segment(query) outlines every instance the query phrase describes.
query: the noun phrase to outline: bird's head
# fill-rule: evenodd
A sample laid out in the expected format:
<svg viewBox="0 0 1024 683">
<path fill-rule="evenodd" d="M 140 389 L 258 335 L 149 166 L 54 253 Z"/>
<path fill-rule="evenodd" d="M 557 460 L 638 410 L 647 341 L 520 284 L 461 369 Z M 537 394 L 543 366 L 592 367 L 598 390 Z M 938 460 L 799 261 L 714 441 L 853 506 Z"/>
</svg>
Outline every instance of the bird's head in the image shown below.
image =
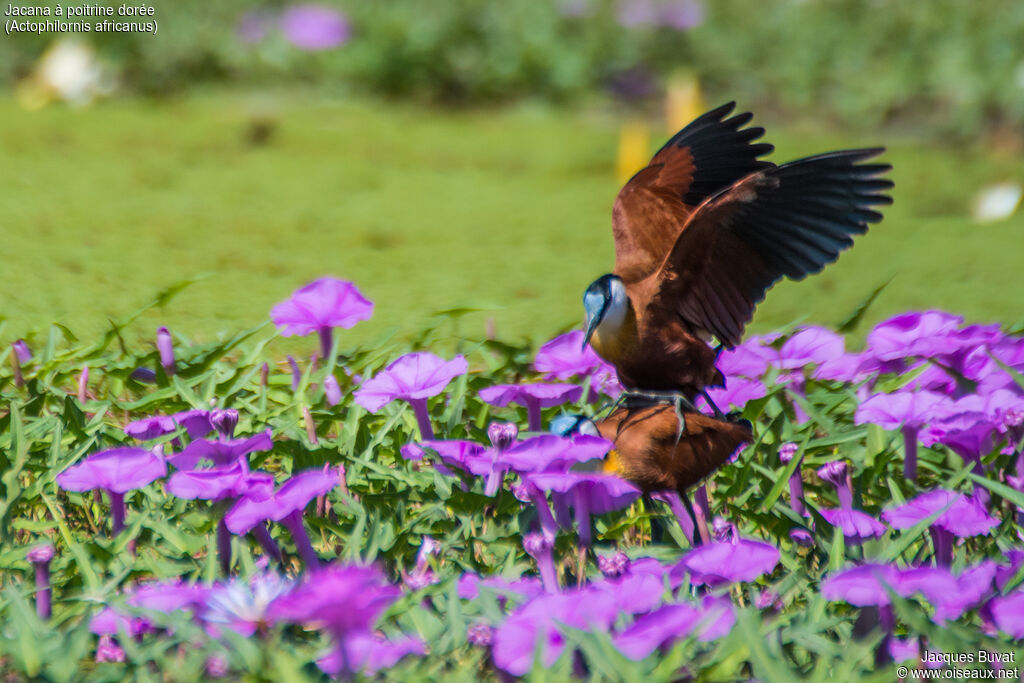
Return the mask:
<svg viewBox="0 0 1024 683">
<path fill-rule="evenodd" d="M 629 304 L 624 283 L 617 275 L 606 274 L 592 283 L 585 291 L 583 297 L 586 330 L 583 345 L 583 349 L 588 345 L 596 331 L 600 337 L 606 329 L 610 337 L 615 337 L 626 318 Z"/>
<path fill-rule="evenodd" d="M 550 432 L 561 437 L 566 437 L 578 434 L 594 436 L 600 436 L 595 423 L 590 419 L 585 416 L 576 414 L 571 414 L 567 415 L 561 415 L 550 422 Z"/>
</svg>

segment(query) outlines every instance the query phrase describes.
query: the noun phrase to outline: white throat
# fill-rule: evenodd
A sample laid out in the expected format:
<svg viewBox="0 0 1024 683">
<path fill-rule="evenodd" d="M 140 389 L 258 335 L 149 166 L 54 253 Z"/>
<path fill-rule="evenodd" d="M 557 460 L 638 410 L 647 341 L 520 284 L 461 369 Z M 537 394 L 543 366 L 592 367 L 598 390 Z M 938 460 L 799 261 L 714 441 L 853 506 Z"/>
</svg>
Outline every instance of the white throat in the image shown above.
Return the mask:
<svg viewBox="0 0 1024 683">
<path fill-rule="evenodd" d="M 610 284 L 610 290 L 611 298 L 606 308 L 603 316 L 598 326 L 598 333 L 614 333 L 620 330 L 625 321 L 629 307 L 629 303 L 624 284 L 619 279 L 613 279 Z"/>
</svg>

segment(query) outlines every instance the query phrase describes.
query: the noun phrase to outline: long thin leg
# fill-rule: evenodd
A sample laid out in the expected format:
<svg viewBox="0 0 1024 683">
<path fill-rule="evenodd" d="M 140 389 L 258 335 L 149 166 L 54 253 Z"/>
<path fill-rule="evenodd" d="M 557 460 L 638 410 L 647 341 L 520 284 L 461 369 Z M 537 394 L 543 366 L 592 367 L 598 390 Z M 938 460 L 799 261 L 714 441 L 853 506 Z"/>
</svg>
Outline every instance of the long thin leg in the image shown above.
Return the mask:
<svg viewBox="0 0 1024 683">
<path fill-rule="evenodd" d="M 702 536 L 699 532 L 699 523 L 697 515 L 685 491 L 680 491 L 679 496 L 688 514 L 693 522 L 693 528 L 694 530 L 692 540 L 693 546 L 695 547 L 702 545 Z"/>
<path fill-rule="evenodd" d="M 711 398 L 706 390 L 702 390 L 701 393 L 705 400 L 714 412 L 716 419 L 725 420 L 726 416 L 714 402 Z"/>
</svg>

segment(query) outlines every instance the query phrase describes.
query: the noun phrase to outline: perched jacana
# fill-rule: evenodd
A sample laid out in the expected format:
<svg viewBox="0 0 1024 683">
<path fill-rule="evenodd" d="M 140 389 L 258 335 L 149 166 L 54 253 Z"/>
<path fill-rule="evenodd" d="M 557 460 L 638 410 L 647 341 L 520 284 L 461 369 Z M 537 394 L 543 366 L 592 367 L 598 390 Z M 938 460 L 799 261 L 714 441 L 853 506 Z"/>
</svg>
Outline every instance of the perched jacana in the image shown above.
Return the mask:
<svg viewBox="0 0 1024 683">
<path fill-rule="evenodd" d="M 598 279 L 585 291 L 586 339 L 600 356 L 615 366 L 621 383 L 629 390 L 677 392 L 691 401 L 707 387 L 723 383 L 715 364 L 716 350 L 709 345 L 713 336 L 724 349 L 738 344 L 757 304 L 772 285 L 784 276 L 797 280 L 819 271 L 883 216 L 871 207 L 892 203 L 886 192 L 893 182 L 879 177 L 892 168 L 889 164 L 865 163 L 882 152 L 882 148 L 836 151 L 777 166 L 760 158 L 774 149 L 770 143 L 755 143 L 764 133 L 763 127 L 744 127 L 753 117 L 747 112 L 727 118 L 735 104 L 729 103 L 699 117 L 671 138 L 620 191 L 613 207 L 613 231 L 616 255 L 614 272 Z"/>
</svg>

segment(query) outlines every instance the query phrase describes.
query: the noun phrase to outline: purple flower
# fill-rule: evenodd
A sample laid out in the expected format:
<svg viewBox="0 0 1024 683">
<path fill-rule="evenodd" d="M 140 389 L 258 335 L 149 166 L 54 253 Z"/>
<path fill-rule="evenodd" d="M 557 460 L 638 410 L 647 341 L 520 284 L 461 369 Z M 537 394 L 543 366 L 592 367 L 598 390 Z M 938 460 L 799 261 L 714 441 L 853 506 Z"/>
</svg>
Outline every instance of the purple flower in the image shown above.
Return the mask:
<svg viewBox="0 0 1024 683">
<path fill-rule="evenodd" d="M 109 635 L 102 635 L 99 639 L 95 656 L 96 663 L 113 662 L 119 663 L 125 661 L 125 653 L 123 649 L 119 647 L 114 639 Z"/>
<path fill-rule="evenodd" d="M 141 383 L 156 384 L 156 374 L 152 369 L 144 367 L 137 367 L 130 374 L 130 378 Z"/>
<path fill-rule="evenodd" d="M 478 623 L 470 625 L 467 629 L 466 638 L 470 644 L 482 647 L 489 647 L 493 642 L 494 632 L 494 628 L 488 624 Z"/>
<path fill-rule="evenodd" d="M 175 357 L 172 336 L 167 327 L 160 327 L 157 331 L 157 339 L 156 343 L 160 358 L 161 365 L 168 376 L 174 375 L 176 371 Z"/>
<path fill-rule="evenodd" d="M 353 283 L 334 278 L 324 277 L 296 290 L 290 299 L 273 307 L 270 313 L 271 318 L 283 336 L 306 335 L 316 332 L 320 337 L 322 358 L 328 358 L 332 345 L 332 328 L 337 327 L 349 329 L 359 322 L 369 319 L 372 315 L 374 304 L 364 297 Z M 289 13 L 302 8 L 293 8 Z"/>
<path fill-rule="evenodd" d="M 937 489 L 922 494 L 899 506 L 883 511 L 882 517 L 896 529 L 908 529 L 935 513 L 945 509 L 933 523 L 958 537 L 968 537 L 988 534 L 991 529 L 998 525 L 998 520 L 993 518 L 974 500 L 954 491 Z"/>
<path fill-rule="evenodd" d="M 917 470 L 917 448 L 918 434 L 923 426 L 934 419 L 943 417 L 949 413 L 951 401 L 944 395 L 928 391 L 904 392 L 889 394 L 875 394 L 861 404 L 856 411 L 855 420 L 856 424 L 873 423 L 887 429 L 903 429 L 905 455 L 904 470 L 905 476 L 912 481 L 916 480 Z"/>
<path fill-rule="evenodd" d="M 201 437 L 213 430 L 209 411 L 199 409 L 180 412 L 170 416 L 154 416 L 134 421 L 125 426 L 124 430 L 125 434 L 139 440 L 150 440 L 177 431 L 179 426 L 184 427 L 190 439 Z"/>
<path fill-rule="evenodd" d="M 821 327 L 811 326 L 802 329 L 787 340 L 780 349 L 778 359 L 774 362 L 779 368 L 789 370 L 799 369 L 809 364 L 819 364 L 837 359 L 845 353 L 845 342 L 843 337 L 827 329 Z"/>
<path fill-rule="evenodd" d="M 644 659 L 660 648 L 696 633 L 699 641 L 706 642 L 728 635 L 735 623 L 735 614 L 729 598 L 705 596 L 699 606 L 687 603 L 670 604 L 639 618 L 621 633 L 613 638 L 616 648 L 626 656 L 637 661 Z"/>
<path fill-rule="evenodd" d="M 165 582 L 155 582 L 145 583 L 137 587 L 131 594 L 126 601 L 129 606 L 141 609 L 167 614 L 180 610 L 196 612 L 205 604 L 210 589 L 202 585 L 185 583 L 179 579 Z"/>
<path fill-rule="evenodd" d="M 32 547 L 26 555 L 26 559 L 33 564 L 35 572 L 36 604 L 37 614 L 41 620 L 48 620 L 52 615 L 51 602 L 51 594 L 49 565 L 54 555 L 54 548 L 51 543 L 47 542 Z"/>
<path fill-rule="evenodd" d="M 352 670 L 370 674 L 392 667 L 406 655 L 426 655 L 426 644 L 417 636 L 403 635 L 390 640 L 376 634 L 366 633 L 357 633 L 347 638 L 345 642 L 346 659 L 342 658 L 340 651 L 336 649 L 316 662 L 318 667 L 326 673 L 333 676 Z"/>
<path fill-rule="evenodd" d="M 522 441 L 501 453 L 501 460 L 519 473 L 564 472 L 578 464 L 602 460 L 612 447 L 612 443 L 598 436 L 576 435 L 569 437 L 561 437 L 551 434 L 545 434 Z"/>
<path fill-rule="evenodd" d="M 558 384 L 537 383 L 517 385 L 500 385 L 484 388 L 479 393 L 481 400 L 492 405 L 502 407 L 513 401 L 527 407 L 529 430 L 535 432 L 542 431 L 541 409 L 579 400 L 582 393 L 582 387 L 569 384 Z"/>
<path fill-rule="evenodd" d="M 896 316 L 880 323 L 867 335 L 868 351 L 875 357 L 881 360 L 897 360 L 915 356 L 922 357 L 931 357 L 942 353 L 948 349 L 947 339 L 963 322 L 963 318 L 938 311 L 927 311 L 922 313 L 910 312 Z"/>
<path fill-rule="evenodd" d="M 328 667 L 340 673 L 351 673 L 366 667 L 369 660 L 361 658 L 367 654 L 365 636 L 369 635 L 378 618 L 400 595 L 399 591 L 387 583 L 382 573 L 375 567 L 334 565 L 308 573 L 305 580 L 289 593 L 275 600 L 269 611 L 271 619 L 321 625 L 332 634 L 336 641 L 337 664 L 328 659 Z M 351 648 L 352 641 L 363 644 L 361 648 Z"/>
<path fill-rule="evenodd" d="M 523 539 L 523 546 L 525 551 L 537 562 L 538 568 L 545 590 L 549 593 L 558 593 L 557 575 L 552 552 L 554 538 L 546 534 L 536 533 L 527 533 Z"/>
<path fill-rule="evenodd" d="M 584 333 L 578 329 L 547 341 L 537 352 L 533 366 L 536 371 L 543 374 L 546 379 L 568 380 L 575 377 L 590 378 L 592 388 L 613 397 L 617 396 L 621 391 L 614 368 L 599 357 L 589 345 L 584 348 L 582 344 Z M 588 397 L 588 400 L 596 400 L 596 397 Z"/>
<path fill-rule="evenodd" d="M 493 661 L 500 669 L 517 676 L 525 675 L 532 667 L 539 641 L 541 665 L 547 668 L 551 667 L 564 650 L 566 642 L 559 629 L 564 626 L 584 630 L 607 631 L 619 612 L 615 596 L 612 592 L 583 590 L 569 593 L 547 594 L 534 598 L 510 615 L 495 632 L 492 653 Z"/>
<path fill-rule="evenodd" d="M 882 536 L 886 530 L 885 526 L 869 515 L 852 507 L 852 490 L 850 484 L 848 467 L 844 460 L 828 462 L 818 470 L 819 477 L 836 488 L 840 504 L 840 508 L 824 508 L 820 511 L 823 517 L 832 525 L 841 529 L 848 544 L 856 545 L 867 539 Z"/>
<path fill-rule="evenodd" d="M 245 534 L 267 520 L 279 521 L 288 528 L 300 554 L 309 568 L 316 568 L 319 564 L 319 559 L 311 544 L 303 522 L 303 511 L 311 500 L 330 491 L 339 484 L 340 474 L 338 470 L 331 470 L 327 465 L 321 470 L 309 470 L 295 474 L 271 496 L 261 499 L 248 496 L 240 498 L 225 515 L 224 520 L 227 529 L 236 534 Z"/>
<path fill-rule="evenodd" d="M 460 598 L 468 600 L 476 600 L 482 587 L 505 594 L 511 594 L 524 598 L 531 598 L 545 592 L 542 582 L 534 577 L 529 577 L 512 580 L 507 580 L 499 576 L 494 576 L 481 579 L 478 575 L 466 573 L 460 576 L 457 585 L 457 593 Z"/>
<path fill-rule="evenodd" d="M 334 406 L 341 402 L 342 398 L 342 393 L 336 377 L 332 374 L 328 374 L 324 380 L 324 392 L 329 405 Z"/>
<path fill-rule="evenodd" d="M 386 404 L 396 399 L 409 401 L 416 415 L 422 438 L 427 439 L 434 438 L 427 408 L 427 399 L 441 393 L 453 378 L 465 374 L 468 370 L 468 364 L 463 356 L 459 355 L 449 362 L 429 352 L 418 352 L 404 355 L 391 363 L 384 370 L 365 382 L 354 392 L 355 402 L 370 412 L 376 412 Z"/>
<path fill-rule="evenodd" d="M 1017 591 L 1007 596 L 993 599 L 989 604 L 989 609 L 998 628 L 1015 639 L 1024 639 L 1024 591 Z"/>
<path fill-rule="evenodd" d="M 474 475 L 486 477 L 485 496 L 493 496 L 502 482 L 504 473 L 512 469 L 520 473 L 547 472 L 564 472 L 577 463 L 602 458 L 611 447 L 610 443 L 598 437 L 585 436 L 561 437 L 550 434 L 544 434 L 513 444 L 506 448 L 487 448 L 478 443 L 458 440 L 446 441 L 430 440 L 417 444 L 407 444 L 400 449 L 404 458 L 411 460 L 422 460 L 427 448 L 436 452 L 446 464 L 460 468 Z M 451 472 L 438 465 L 439 471 L 450 476 Z"/>
<path fill-rule="evenodd" d="M 904 504 L 884 511 L 882 516 L 896 529 L 908 529 L 939 511 L 944 510 L 929 528 L 935 548 L 935 560 L 937 565 L 947 567 L 952 565 L 953 537 L 969 537 L 979 535 L 987 535 L 991 529 L 998 525 L 998 521 L 987 514 L 985 510 L 978 501 L 953 491 L 938 489 L 920 495 Z"/>
<path fill-rule="evenodd" d="M 852 505 L 852 491 L 848 482 L 848 468 L 845 460 L 830 461 L 818 469 L 817 473 L 820 478 L 833 486 L 837 491 L 841 507 L 849 509 Z"/>
<path fill-rule="evenodd" d="M 886 587 L 897 590 L 901 578 L 899 570 L 895 567 L 888 565 L 867 564 L 835 573 L 824 580 L 821 586 L 821 593 L 828 600 L 835 601 L 842 600 L 856 606 L 882 606 L 891 604 Z"/>
<path fill-rule="evenodd" d="M 27 364 L 32 360 L 32 353 L 24 339 L 18 339 L 11 345 L 18 363 Z"/>
<path fill-rule="evenodd" d="M 301 623 L 313 623 L 320 624 L 337 637 L 342 638 L 351 633 L 370 631 L 383 611 L 400 595 L 400 591 L 389 584 L 379 569 L 371 566 L 348 566 L 330 565 L 308 574 L 303 582 L 288 593 L 277 598 L 268 613 L 273 619 Z"/>
<path fill-rule="evenodd" d="M 337 47 L 349 39 L 351 31 L 345 16 L 336 9 L 322 5 L 307 4 L 293 6 L 285 10 L 281 18 L 281 27 L 285 37 L 291 43 L 302 50 L 317 51 Z"/>
<path fill-rule="evenodd" d="M 789 533 L 791 540 L 799 546 L 808 547 L 814 546 L 814 539 L 812 534 L 806 529 L 797 527 L 792 529 Z"/>
<path fill-rule="evenodd" d="M 840 528 L 843 532 L 846 542 L 851 545 L 856 545 L 868 539 L 882 536 L 886 531 L 886 527 L 873 517 L 859 510 L 848 508 L 822 508 L 819 513 L 833 526 Z"/>
<path fill-rule="evenodd" d="M 262 471 L 250 472 L 243 462 L 239 461 L 228 467 L 202 470 L 181 470 L 171 475 L 165 487 L 168 492 L 177 497 L 185 499 L 201 499 L 214 501 L 246 495 L 258 499 L 271 497 L 274 487 L 274 476 Z"/>
<path fill-rule="evenodd" d="M 589 547 L 591 543 L 591 527 L 590 518 L 592 514 L 603 514 L 626 507 L 639 497 L 641 491 L 631 483 L 613 475 L 577 472 L 545 472 L 527 475 L 527 482 L 541 491 L 549 491 L 562 496 L 556 496 L 556 505 L 562 500 L 574 509 L 581 547 Z"/>
<path fill-rule="evenodd" d="M 209 417 L 210 423 L 222 439 L 232 439 L 235 429 L 239 420 L 239 414 L 237 410 L 233 409 L 215 409 L 210 412 Z"/>
<path fill-rule="evenodd" d="M 708 387 L 708 393 L 714 403 L 723 410 L 731 408 L 742 410 L 748 402 L 764 397 L 768 392 L 760 381 L 741 377 L 734 377 L 727 380 L 726 387 Z M 705 402 L 702 396 L 698 401 L 698 405 Z"/>
<path fill-rule="evenodd" d="M 194 439 L 208 434 L 215 429 L 210 420 L 210 411 L 202 409 L 195 409 L 177 413 L 172 416 L 178 424 L 185 428 L 190 439 Z"/>
<path fill-rule="evenodd" d="M 152 452 L 141 448 L 116 448 L 93 454 L 79 464 L 70 467 L 57 475 L 56 480 L 61 489 L 80 492 L 100 488 L 106 490 L 110 499 L 112 522 L 112 533 L 116 536 L 124 527 L 124 493 L 142 487 L 167 474 L 166 464 L 163 459 Z"/>
<path fill-rule="evenodd" d="M 204 668 L 206 675 L 212 678 L 221 678 L 227 676 L 230 672 L 230 665 L 226 658 L 218 654 L 214 654 L 207 658 Z"/>
<path fill-rule="evenodd" d="M 761 378 L 767 371 L 769 364 L 773 364 L 778 361 L 780 352 L 768 345 L 778 336 L 766 337 L 759 337 L 755 336 L 730 350 L 724 350 L 719 355 L 715 366 L 728 378 L 732 378 L 738 375 L 753 379 Z"/>
<path fill-rule="evenodd" d="M 714 542 L 700 546 L 689 552 L 672 569 L 670 575 L 678 578 L 685 572 L 689 572 L 693 583 L 714 586 L 732 582 L 747 582 L 755 580 L 764 574 L 772 571 L 778 563 L 780 556 L 779 550 L 770 544 L 744 539 L 733 542 Z"/>
<path fill-rule="evenodd" d="M 174 418 L 170 416 L 155 416 L 134 421 L 125 426 L 124 431 L 126 435 L 141 441 L 153 439 L 176 431 L 178 426 Z"/>
<path fill-rule="evenodd" d="M 200 462 L 207 461 L 217 466 L 231 465 L 252 452 L 270 450 L 273 446 L 270 429 L 264 431 L 244 439 L 211 441 L 204 439 L 198 439 L 189 444 L 183 451 L 168 458 L 168 462 L 180 470 L 189 470 L 196 469 Z"/>
<path fill-rule="evenodd" d="M 605 577 L 619 577 L 629 570 L 630 566 L 630 561 L 628 557 L 625 553 L 619 551 L 611 555 L 597 555 L 597 562 L 598 568 Z"/>
<path fill-rule="evenodd" d="M 488 425 L 487 433 L 493 447 L 500 452 L 508 449 L 511 445 L 515 443 L 518 437 L 518 426 L 514 423 L 505 423 L 493 422 Z"/>
</svg>

